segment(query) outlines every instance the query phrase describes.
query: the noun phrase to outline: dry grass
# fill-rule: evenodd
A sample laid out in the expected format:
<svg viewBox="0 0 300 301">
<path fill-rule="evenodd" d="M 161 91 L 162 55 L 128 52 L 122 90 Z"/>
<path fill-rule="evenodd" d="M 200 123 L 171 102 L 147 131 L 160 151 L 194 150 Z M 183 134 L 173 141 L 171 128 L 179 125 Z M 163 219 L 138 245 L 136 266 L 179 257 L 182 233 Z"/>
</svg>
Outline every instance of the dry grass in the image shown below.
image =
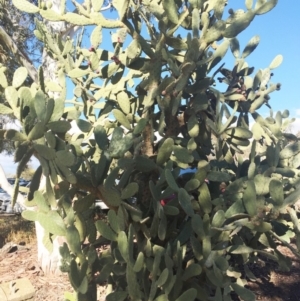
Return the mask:
<svg viewBox="0 0 300 301">
<path fill-rule="evenodd" d="M 24 219 L 19 215 L 15 215 L 9 216 L 0 215 L 0 249 L 6 242 L 14 242 L 20 244 L 28 244 L 35 243 L 36 241 L 35 226 L 33 222 L 28 221 Z"/>
</svg>

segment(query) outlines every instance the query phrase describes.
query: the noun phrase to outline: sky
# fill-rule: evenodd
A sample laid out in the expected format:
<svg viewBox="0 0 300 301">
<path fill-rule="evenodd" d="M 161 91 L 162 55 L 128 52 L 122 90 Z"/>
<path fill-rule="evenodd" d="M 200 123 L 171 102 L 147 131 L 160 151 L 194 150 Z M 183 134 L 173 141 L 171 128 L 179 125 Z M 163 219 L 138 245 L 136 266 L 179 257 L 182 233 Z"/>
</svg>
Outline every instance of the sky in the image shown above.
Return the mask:
<svg viewBox="0 0 300 301">
<path fill-rule="evenodd" d="M 276 91 L 272 93 L 269 103 L 274 111 L 288 109 L 290 112 L 290 117 L 297 118 L 291 130 L 296 134 L 300 129 L 300 99 L 298 90 L 300 87 L 300 76 L 298 73 L 300 69 L 300 19 L 299 15 L 300 7 L 300 0 L 279 0 L 277 5 L 273 10 L 266 14 L 256 16 L 248 28 L 238 35 L 241 51 L 252 37 L 256 35 L 260 35 L 260 43 L 256 49 L 246 60 L 250 66 L 256 67 L 254 73 L 259 69 L 263 69 L 269 66 L 274 57 L 279 54 L 283 55 L 283 62 L 278 68 L 273 71 L 274 75 L 271 81 L 275 83 L 280 82 L 282 85 L 280 91 Z M 0 153 L 0 161 L 7 175 L 14 175 L 17 166 L 13 162 L 13 157 L 7 157 Z M 228 0 L 228 5 L 225 9 L 224 16 L 226 16 L 229 8 L 236 10 L 237 8 L 245 9 L 245 1 L 237 0 Z M 229 49 L 223 61 L 226 63 L 224 67 L 230 69 L 234 66 L 234 58 Z M 101 48 L 111 48 L 111 44 L 108 31 L 104 36 Z M 258 112 L 264 116 L 269 116 L 269 109 L 264 105 Z M 108 11 L 104 14 L 108 17 L 113 18 L 116 13 Z M 37 166 L 37 161 L 32 162 L 33 167 Z"/>
</svg>

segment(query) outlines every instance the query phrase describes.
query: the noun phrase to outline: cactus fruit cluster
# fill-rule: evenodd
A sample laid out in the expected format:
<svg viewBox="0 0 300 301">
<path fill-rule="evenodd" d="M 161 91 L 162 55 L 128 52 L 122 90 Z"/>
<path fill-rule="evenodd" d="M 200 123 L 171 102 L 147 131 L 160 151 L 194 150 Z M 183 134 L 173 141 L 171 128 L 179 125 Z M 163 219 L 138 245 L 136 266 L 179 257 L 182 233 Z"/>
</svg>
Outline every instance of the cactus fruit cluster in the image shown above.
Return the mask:
<svg viewBox="0 0 300 301">
<path fill-rule="evenodd" d="M 248 301 L 255 300 L 255 295 L 246 287 L 247 279 L 255 279 L 250 266 L 259 260 L 274 260 L 283 271 L 290 269 L 290 260 L 278 250 L 278 243 L 288 245 L 292 238 L 300 249 L 300 233 L 297 209 L 294 205 L 300 194 L 300 144 L 296 137 L 284 131 L 292 121 L 287 110 L 274 114 L 270 108 L 270 117 L 264 118 L 256 111 L 262 106 L 269 106 L 270 94 L 280 88 L 280 84 L 271 84 L 271 71 L 280 65 L 283 57 L 277 56 L 267 68 L 256 71 L 244 60 L 258 46 L 259 38 L 255 35 L 241 52 L 237 37 L 257 16 L 268 12 L 277 4 L 277 0 L 245 1 L 246 10 L 229 10 L 229 18 L 223 19 L 224 9 L 229 7 L 231 1 L 219 0 L 175 0 L 111 1 L 118 14 L 117 20 L 107 19 L 101 11 L 103 1 L 97 0 L 85 1 L 85 6 L 75 1 L 77 12 L 66 12 L 66 1 L 61 1 L 60 12 L 54 11 L 48 3 L 41 2 L 36 6 L 26 0 L 14 0 L 16 7 L 29 13 L 39 14 L 45 20 L 67 22 L 71 25 L 93 26 L 89 48 L 83 48 L 80 34 L 76 40 L 49 32 L 40 17 L 36 19 L 35 36 L 42 41 L 48 54 L 57 61 L 57 82 L 46 81 L 40 67 L 37 82 L 28 87 L 22 86 L 29 72 L 23 67 L 16 70 L 12 83 L 7 83 L 4 67 L 0 68 L 0 84 L 3 88 L 6 102 L 0 106 L 0 113 L 15 115 L 23 126 L 21 131 L 13 130 L 1 131 L 1 137 L 16 142 L 15 160 L 18 164 L 17 178 L 33 155 L 39 160 L 40 166 L 35 172 L 29 191 L 27 205 L 37 209 L 23 212 L 25 218 L 39 222 L 47 231 L 43 241 L 51 251 L 54 236 L 63 236 L 67 239 L 60 251 L 62 257 L 61 270 L 67 273 L 75 293 L 66 293 L 66 300 L 96 300 L 97 285 L 107 283 L 107 300 L 137 300 L 162 301 L 201 300 L 230 301 L 233 293 Z M 94 218 L 92 206 L 96 199 L 101 199 L 109 208 L 106 222 Z M 236 60 L 232 70 L 227 69 L 220 63 L 230 48 Z M 102 31 L 111 30 L 113 52 L 102 47 Z M 99 254 L 95 247 L 104 239 L 110 242 L 110 248 Z M 67 100 L 67 77 L 74 85 L 73 98 Z M 77 133 L 70 135 L 71 121 L 75 121 L 81 130 Z M 228 85 L 225 92 L 219 91 L 218 82 Z M 46 180 L 44 186 L 39 190 L 42 174 Z M 251 116 L 255 122 L 252 127 L 249 121 Z M 290 247 L 295 254 L 299 255 L 298 250 Z M 18 180 L 14 189 L 18 192 Z M 181 174 L 192 169 L 197 171 Z"/>
</svg>

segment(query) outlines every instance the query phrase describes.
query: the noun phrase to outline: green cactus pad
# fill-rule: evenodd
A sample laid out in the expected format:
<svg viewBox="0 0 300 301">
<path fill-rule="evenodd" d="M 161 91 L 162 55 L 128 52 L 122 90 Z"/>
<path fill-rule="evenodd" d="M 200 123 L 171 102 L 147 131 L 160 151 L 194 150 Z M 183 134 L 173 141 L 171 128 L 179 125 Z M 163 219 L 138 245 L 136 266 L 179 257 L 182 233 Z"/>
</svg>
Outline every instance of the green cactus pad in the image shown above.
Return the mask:
<svg viewBox="0 0 300 301">
<path fill-rule="evenodd" d="M 97 229 L 100 234 L 101 235 L 107 239 L 113 241 L 117 241 L 117 235 L 107 224 L 100 220 L 98 220 L 95 224 Z"/>
</svg>

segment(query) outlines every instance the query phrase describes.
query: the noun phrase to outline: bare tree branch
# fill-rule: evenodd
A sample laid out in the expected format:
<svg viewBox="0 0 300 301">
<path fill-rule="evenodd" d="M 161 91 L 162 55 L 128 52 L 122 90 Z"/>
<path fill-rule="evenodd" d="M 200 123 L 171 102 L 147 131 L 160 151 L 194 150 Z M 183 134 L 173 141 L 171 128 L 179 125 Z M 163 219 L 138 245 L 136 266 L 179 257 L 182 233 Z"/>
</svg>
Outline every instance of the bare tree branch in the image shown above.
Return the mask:
<svg viewBox="0 0 300 301">
<path fill-rule="evenodd" d="M 25 53 L 20 50 L 12 39 L 6 32 L 2 26 L 0 26 L 0 44 L 4 45 L 10 49 L 17 58 L 19 61 L 28 71 L 29 76 L 31 77 L 34 82 L 37 82 L 38 80 L 37 70 L 36 70 L 31 61 Z"/>
</svg>

